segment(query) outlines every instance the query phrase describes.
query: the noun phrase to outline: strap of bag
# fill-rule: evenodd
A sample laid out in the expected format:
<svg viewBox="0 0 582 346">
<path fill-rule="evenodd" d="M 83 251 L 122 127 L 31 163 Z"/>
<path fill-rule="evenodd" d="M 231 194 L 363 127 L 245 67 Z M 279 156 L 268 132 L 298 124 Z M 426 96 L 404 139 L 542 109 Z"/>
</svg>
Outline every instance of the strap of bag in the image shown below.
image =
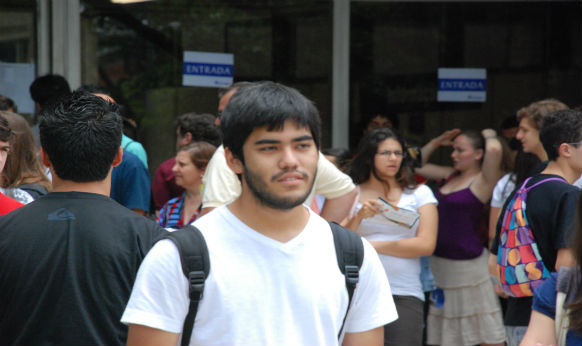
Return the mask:
<svg viewBox="0 0 582 346">
<path fill-rule="evenodd" d="M 204 288 L 204 283 L 210 271 L 210 263 L 208 249 L 203 236 L 199 230 L 194 226 L 188 225 L 181 229 L 167 234 L 165 238 L 172 240 L 178 249 L 180 257 L 183 272 L 189 283 L 189 293 L 190 303 L 187 315 L 184 321 L 181 344 L 183 346 L 187 346 L 190 342 L 195 319 L 197 313 L 199 301 L 201 300 Z"/>
<path fill-rule="evenodd" d="M 128 137 L 129 139 L 129 140 L 123 148 L 123 149 L 127 150 L 127 148 L 132 144 L 136 142 L 132 139 Z"/>
<path fill-rule="evenodd" d="M 543 183 L 550 181 L 559 181 L 564 183 L 568 183 L 562 178 L 547 178 L 539 181 L 532 185 L 528 187 L 526 187 L 526 184 L 530 181 L 531 177 L 528 177 L 524 182 L 521 188 L 525 188 L 528 190 L 530 190 L 534 188 Z"/>
<path fill-rule="evenodd" d="M 340 329 L 338 335 L 338 339 L 341 337 L 350 307 L 353 295 L 359 279 L 359 271 L 362 265 L 364 256 L 364 250 L 362 241 L 360 236 L 353 232 L 341 226 L 334 222 L 330 222 L 330 226 L 332 231 L 338 264 L 340 270 L 345 278 L 345 282 L 348 293 L 348 306 Z"/>
<path fill-rule="evenodd" d="M 559 345 L 566 345 L 566 339 L 569 326 L 569 321 L 568 310 L 564 307 L 568 301 L 568 295 L 575 290 L 575 268 L 571 267 L 561 267 L 559 270 L 556 285 L 556 306 L 555 321 L 556 339 Z"/>
<path fill-rule="evenodd" d="M 556 299 L 556 306 L 555 325 L 557 345 L 565 345 L 566 337 L 568 329 L 569 321 L 568 316 L 564 308 L 566 293 L 562 292 L 557 292 Z"/>
</svg>

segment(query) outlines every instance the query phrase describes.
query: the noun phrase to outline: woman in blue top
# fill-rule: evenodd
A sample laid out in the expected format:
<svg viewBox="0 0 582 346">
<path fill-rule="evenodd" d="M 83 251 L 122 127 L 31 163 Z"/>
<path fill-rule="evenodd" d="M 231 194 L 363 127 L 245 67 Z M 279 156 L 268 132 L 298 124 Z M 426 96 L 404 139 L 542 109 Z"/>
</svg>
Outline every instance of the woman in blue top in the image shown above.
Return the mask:
<svg viewBox="0 0 582 346">
<path fill-rule="evenodd" d="M 178 229 L 193 222 L 200 214 L 202 205 L 201 192 L 202 177 L 209 161 L 217 147 L 205 142 L 196 142 L 180 148 L 176 156 L 175 164 L 172 169 L 175 179 L 177 185 L 182 187 L 186 190 L 181 196 L 171 199 L 162 207 L 158 218 L 158 222 L 162 227 Z"/>
</svg>

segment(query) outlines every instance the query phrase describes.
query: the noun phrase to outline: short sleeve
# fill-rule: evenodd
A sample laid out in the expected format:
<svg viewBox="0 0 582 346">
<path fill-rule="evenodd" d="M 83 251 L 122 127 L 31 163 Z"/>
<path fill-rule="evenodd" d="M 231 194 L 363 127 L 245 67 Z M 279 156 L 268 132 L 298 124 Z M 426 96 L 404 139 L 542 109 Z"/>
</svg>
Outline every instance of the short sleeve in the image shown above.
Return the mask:
<svg viewBox="0 0 582 346">
<path fill-rule="evenodd" d="M 536 289 L 534 295 L 533 300 L 532 309 L 541 313 L 553 319 L 555 318 L 556 302 L 556 293 L 557 273 L 551 273 L 550 277 L 541 285 Z"/>
<path fill-rule="evenodd" d="M 140 160 L 145 166 L 146 168 L 148 167 L 147 158 L 147 154 L 144 148 L 141 143 L 134 141 L 133 141 L 126 145 L 125 149 L 130 152 L 137 156 Z"/>
<path fill-rule="evenodd" d="M 124 150 L 124 157 L 122 163 L 118 166 L 114 168 L 113 172 L 111 192 L 111 198 L 117 201 L 129 209 L 136 209 L 148 212 L 150 203 L 150 179 L 148 171 L 138 158 L 134 155 Z"/>
<path fill-rule="evenodd" d="M 185 317 L 189 306 L 188 287 L 188 282 L 182 271 L 178 250 L 170 240 L 162 240 L 153 247 L 140 266 L 128 304 L 121 318 L 121 322 L 125 324 L 137 324 L 173 333 L 181 333 Z"/>
<path fill-rule="evenodd" d="M 202 203 L 203 207 L 211 207 L 216 208 L 234 201 L 241 193 L 241 184 L 236 175 L 227 165 L 223 146 L 221 145 L 215 152 L 207 166 L 203 179 L 203 192 Z"/>
<path fill-rule="evenodd" d="M 355 291 L 352 303 L 346 320 L 345 331 L 353 333 L 366 331 L 374 329 L 396 320 L 398 316 L 392 296 L 391 290 L 383 267 L 376 252 L 367 240 L 363 239 L 364 245 L 364 261 L 361 268 L 359 282 Z"/>
<path fill-rule="evenodd" d="M 490 206 L 497 208 L 501 208 L 506 199 L 508 198 L 511 192 L 514 188 L 514 184 L 510 180 L 511 174 L 506 174 L 500 179 L 499 179 L 494 188 L 492 195 Z"/>
<path fill-rule="evenodd" d="M 556 227 L 552 234 L 553 238 L 554 250 L 557 250 L 569 247 L 569 242 L 574 230 L 574 224 L 577 202 L 578 196 L 581 190 L 577 189 L 571 189 L 564 193 L 560 201 L 560 205 L 557 207 L 558 213 L 556 220 Z"/>
<path fill-rule="evenodd" d="M 328 199 L 331 199 L 339 197 L 353 190 L 355 186 L 352 180 L 349 176 L 342 172 L 332 163 L 326 159 L 324 155 L 320 153 L 317 168 L 318 169 L 314 187 L 314 190 L 316 194 L 322 195 Z"/>
<path fill-rule="evenodd" d="M 438 202 L 435 197 L 432 191 L 429 187 L 424 184 L 422 184 L 417 187 L 415 191 L 416 203 L 417 208 L 419 208 L 424 205 L 433 203 L 434 204 L 438 204 Z"/>
</svg>

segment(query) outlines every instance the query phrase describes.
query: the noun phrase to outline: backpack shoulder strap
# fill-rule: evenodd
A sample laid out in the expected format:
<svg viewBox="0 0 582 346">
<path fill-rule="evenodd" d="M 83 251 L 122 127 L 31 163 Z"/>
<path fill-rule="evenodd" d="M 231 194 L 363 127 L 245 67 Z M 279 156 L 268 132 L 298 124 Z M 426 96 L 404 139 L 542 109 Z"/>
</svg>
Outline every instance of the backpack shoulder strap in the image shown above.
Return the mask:
<svg viewBox="0 0 582 346">
<path fill-rule="evenodd" d="M 572 293 L 572 285 L 575 280 L 574 275 L 575 268 L 569 267 L 561 267 L 559 270 L 556 285 L 556 305 L 555 320 L 556 340 L 558 341 L 558 345 L 565 345 L 567 333 L 569 328 L 569 320 L 568 311 L 565 306 L 567 304 L 569 293 Z"/>
<path fill-rule="evenodd" d="M 341 272 L 345 278 L 345 282 L 348 293 L 348 307 L 338 334 L 338 338 L 341 336 L 345 323 L 355 289 L 359 280 L 359 271 L 362 265 L 364 256 L 364 249 L 361 237 L 357 234 L 341 226 L 334 222 L 330 222 L 330 226 L 332 231 L 338 265 Z"/>
<path fill-rule="evenodd" d="M 531 185 L 526 187 L 526 183 L 531 179 L 531 177 L 527 179 L 526 180 L 523 185 L 522 188 L 526 188 L 528 190 L 532 189 L 543 183 L 550 181 L 557 181 L 565 183 L 568 183 L 564 179 L 560 177 L 561 178 L 554 177 L 556 178 L 549 178 L 543 179 Z"/>
<path fill-rule="evenodd" d="M 210 260 L 207 246 L 203 236 L 199 230 L 193 226 L 189 225 L 179 230 L 168 233 L 164 239 L 170 239 L 176 246 L 179 252 L 183 272 L 189 283 L 189 293 L 190 303 L 188 312 L 184 322 L 183 328 L 181 345 L 185 346 L 189 344 L 191 337 L 199 302 L 202 298 L 202 294 L 204 289 L 204 280 L 208 277 L 210 270 Z"/>
<path fill-rule="evenodd" d="M 128 137 L 129 141 L 127 142 L 123 148 L 123 149 L 127 150 L 128 147 L 134 143 L 136 142 L 132 139 Z"/>
</svg>

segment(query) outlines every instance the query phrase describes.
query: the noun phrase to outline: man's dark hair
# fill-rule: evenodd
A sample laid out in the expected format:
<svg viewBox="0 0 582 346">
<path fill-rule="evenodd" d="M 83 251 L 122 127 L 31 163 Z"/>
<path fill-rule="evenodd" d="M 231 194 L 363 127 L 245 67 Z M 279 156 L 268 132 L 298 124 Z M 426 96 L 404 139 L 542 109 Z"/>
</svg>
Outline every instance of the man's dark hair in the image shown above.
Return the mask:
<svg viewBox="0 0 582 346">
<path fill-rule="evenodd" d="M 84 84 L 75 90 L 81 92 L 85 92 L 93 94 L 102 94 L 106 95 L 111 96 L 111 93 L 106 89 L 98 85 L 94 84 Z"/>
<path fill-rule="evenodd" d="M 10 98 L 6 96 L 2 95 L 0 95 L 0 111 L 11 111 L 16 113 L 17 111 L 17 106 L 14 101 Z"/>
<path fill-rule="evenodd" d="M 500 129 L 503 130 L 515 128 L 519 127 L 519 122 L 517 119 L 517 117 L 512 115 L 513 116 L 508 116 L 503 119 L 500 125 Z"/>
<path fill-rule="evenodd" d="M 100 181 L 106 178 L 121 144 L 122 122 L 117 105 L 109 102 L 100 97 L 84 92 L 75 92 L 42 112 L 39 125 L 41 146 L 47 154 L 52 164 L 54 171 L 59 178 L 76 182 L 85 182 Z"/>
<path fill-rule="evenodd" d="M 41 109 L 47 107 L 52 103 L 56 103 L 60 99 L 70 94 L 71 90 L 68 83 L 65 78 L 59 75 L 49 74 L 34 80 L 29 89 L 32 99 L 40 105 Z"/>
<path fill-rule="evenodd" d="M 314 104 L 296 89 L 272 82 L 260 82 L 240 89 L 233 96 L 224 110 L 221 124 L 224 146 L 229 148 L 235 157 L 244 162 L 242 146 L 253 130 L 266 125 L 269 132 L 282 129 L 286 120 L 293 120 L 300 126 L 308 127 L 313 137 L 316 147 L 320 148 L 320 132 L 321 124 L 318 112 Z"/>
<path fill-rule="evenodd" d="M 341 170 L 343 170 L 352 157 L 351 153 L 348 149 L 336 147 L 331 147 L 333 148 L 329 148 L 322 150 L 321 149 L 321 153 L 327 156 L 331 156 L 335 158 L 336 160 L 337 167 Z"/>
<path fill-rule="evenodd" d="M 559 157 L 559 146 L 563 143 L 579 143 L 582 139 L 582 112 L 571 110 L 561 110 L 545 116 L 543 119 L 541 128 L 539 134 L 540 140 L 548 156 L 548 159 L 554 161 Z"/>
<path fill-rule="evenodd" d="M 0 116 L 0 141 L 6 142 L 10 142 L 11 141 L 13 137 L 13 133 L 6 118 L 1 115 Z"/>
<path fill-rule="evenodd" d="M 253 84 L 253 82 L 244 81 L 240 81 L 232 84 L 231 85 L 222 87 L 218 89 L 218 100 L 220 101 L 224 95 L 232 90 L 237 89 L 238 89 L 249 86 Z"/>
<path fill-rule="evenodd" d="M 215 126 L 215 116 L 207 113 L 202 114 L 192 113 L 187 113 L 180 116 L 176 119 L 176 127 L 179 131 L 182 138 L 188 133 L 191 133 L 193 142 L 198 142 L 200 141 L 209 143 L 215 146 L 219 146 L 222 141 L 220 130 L 216 124 Z"/>
</svg>

